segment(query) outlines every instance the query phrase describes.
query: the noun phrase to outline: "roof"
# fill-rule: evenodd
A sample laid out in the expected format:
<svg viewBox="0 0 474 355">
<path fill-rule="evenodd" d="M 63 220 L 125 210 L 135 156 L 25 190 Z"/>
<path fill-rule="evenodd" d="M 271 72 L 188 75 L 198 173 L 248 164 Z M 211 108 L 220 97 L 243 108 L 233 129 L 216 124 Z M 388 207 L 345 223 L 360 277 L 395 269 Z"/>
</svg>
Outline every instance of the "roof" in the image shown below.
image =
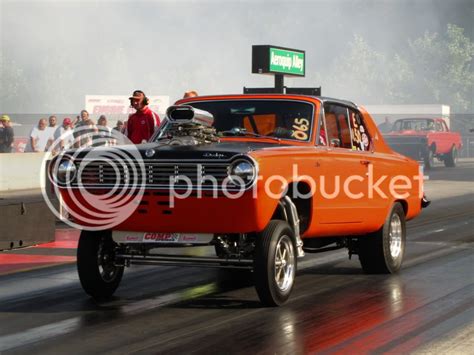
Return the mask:
<svg viewBox="0 0 474 355">
<path fill-rule="evenodd" d="M 242 97 L 252 97 L 256 96 L 269 95 L 283 98 L 288 96 L 297 97 L 307 98 L 309 97 L 318 100 L 322 103 L 332 103 L 346 106 L 352 108 L 357 109 L 357 105 L 351 101 L 338 99 L 329 97 L 317 96 L 306 95 L 298 94 L 281 94 L 269 93 L 267 94 L 264 93 L 260 94 L 238 94 L 220 95 L 216 95 L 200 96 L 184 99 L 177 100 L 179 101 L 185 100 L 190 102 L 193 101 L 199 101 L 200 98 L 213 98 L 233 96 Z"/>
<path fill-rule="evenodd" d="M 328 97 L 315 97 L 318 99 L 323 103 L 333 103 L 342 105 L 347 106 L 352 108 L 357 109 L 357 105 L 351 101 L 339 99 Z"/>
</svg>

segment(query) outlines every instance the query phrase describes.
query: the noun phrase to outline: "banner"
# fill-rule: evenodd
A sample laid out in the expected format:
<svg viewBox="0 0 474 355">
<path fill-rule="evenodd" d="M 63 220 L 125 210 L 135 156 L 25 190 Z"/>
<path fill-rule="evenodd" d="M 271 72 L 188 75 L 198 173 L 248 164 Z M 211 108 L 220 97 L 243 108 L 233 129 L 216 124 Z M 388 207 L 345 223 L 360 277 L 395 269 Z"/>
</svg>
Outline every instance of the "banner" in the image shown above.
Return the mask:
<svg viewBox="0 0 474 355">
<path fill-rule="evenodd" d="M 130 107 L 130 103 L 129 96 L 121 95 L 85 95 L 85 107 L 89 114 L 96 117 L 102 115 L 122 115 L 127 116 L 136 111 Z M 147 96 L 150 99 L 149 108 L 159 114 L 164 114 L 169 105 L 169 96 Z"/>
</svg>

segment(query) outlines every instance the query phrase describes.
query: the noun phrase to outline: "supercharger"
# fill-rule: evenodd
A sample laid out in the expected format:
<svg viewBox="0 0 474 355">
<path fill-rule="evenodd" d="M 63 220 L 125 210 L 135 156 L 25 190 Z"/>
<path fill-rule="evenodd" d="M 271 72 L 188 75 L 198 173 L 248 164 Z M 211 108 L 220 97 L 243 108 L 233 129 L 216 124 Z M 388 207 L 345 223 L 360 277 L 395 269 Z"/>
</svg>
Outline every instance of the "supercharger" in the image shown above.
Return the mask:
<svg viewBox="0 0 474 355">
<path fill-rule="evenodd" d="M 209 143 L 218 142 L 219 140 L 214 127 L 213 128 L 214 118 L 212 114 L 206 111 L 200 110 L 187 105 L 176 105 L 168 108 L 166 115 L 166 125 L 160 134 L 159 140 L 161 144 L 176 145 L 199 145 Z"/>
</svg>

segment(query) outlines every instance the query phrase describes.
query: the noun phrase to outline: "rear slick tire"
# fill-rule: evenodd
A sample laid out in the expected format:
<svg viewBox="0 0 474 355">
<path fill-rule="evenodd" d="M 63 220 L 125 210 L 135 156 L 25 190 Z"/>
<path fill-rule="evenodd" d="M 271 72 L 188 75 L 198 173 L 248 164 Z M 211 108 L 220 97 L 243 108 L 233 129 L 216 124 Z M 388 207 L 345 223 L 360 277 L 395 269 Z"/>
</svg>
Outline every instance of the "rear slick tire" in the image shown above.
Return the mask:
<svg viewBox="0 0 474 355">
<path fill-rule="evenodd" d="M 115 266 L 115 250 L 116 244 L 112 239 L 110 231 L 90 232 L 92 231 L 82 231 L 80 237 L 77 252 L 77 266 L 80 282 L 85 292 L 97 300 L 106 300 L 112 296 L 120 284 L 124 270 L 124 266 Z"/>
<path fill-rule="evenodd" d="M 405 214 L 402 205 L 396 202 L 392 207 L 382 228 L 376 232 L 359 238 L 358 243 L 358 252 L 361 265 L 365 273 L 372 274 L 389 274 L 398 272 L 401 267 L 405 251 L 406 239 L 406 227 Z"/>
<path fill-rule="evenodd" d="M 273 307 L 282 305 L 287 301 L 293 288 L 296 274 L 297 260 L 294 234 L 292 229 L 286 222 L 279 220 L 272 220 L 257 238 L 254 260 L 254 277 L 256 290 L 260 300 L 264 305 Z"/>
</svg>

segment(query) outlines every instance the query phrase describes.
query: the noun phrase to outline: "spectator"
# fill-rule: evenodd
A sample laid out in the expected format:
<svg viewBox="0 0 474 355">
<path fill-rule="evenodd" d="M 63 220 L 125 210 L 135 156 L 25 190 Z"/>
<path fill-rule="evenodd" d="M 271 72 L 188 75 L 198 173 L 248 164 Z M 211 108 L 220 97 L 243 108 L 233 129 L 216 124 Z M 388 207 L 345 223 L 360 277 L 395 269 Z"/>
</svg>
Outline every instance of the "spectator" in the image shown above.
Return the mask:
<svg viewBox="0 0 474 355">
<path fill-rule="evenodd" d="M 73 124 L 74 129 L 73 133 L 74 139 L 74 147 L 78 148 L 86 146 L 90 143 L 91 136 L 90 135 L 91 131 L 87 127 L 88 125 L 90 129 L 95 124 L 90 120 L 88 111 L 83 109 L 80 113 L 80 116 L 78 116 Z"/>
<path fill-rule="evenodd" d="M 76 118 L 72 125 L 74 127 L 82 122 L 87 121 L 85 120 L 89 119 L 89 114 L 87 110 L 81 110 L 80 115 L 78 116 L 76 116 Z"/>
<path fill-rule="evenodd" d="M 51 146 L 54 140 L 54 135 L 57 128 L 57 117 L 53 115 L 51 115 L 48 119 L 48 125 L 46 129 L 49 133 L 49 141 L 48 146 Z"/>
<path fill-rule="evenodd" d="M 119 145 L 124 144 L 124 139 L 123 135 L 125 131 L 125 126 L 123 122 L 124 121 L 118 120 L 115 127 L 114 126 L 112 130 L 113 144 L 115 145 Z"/>
<path fill-rule="evenodd" d="M 55 146 L 53 151 L 62 151 L 73 147 L 74 141 L 72 126 L 72 120 L 69 118 L 64 118 L 62 125 L 57 128 L 54 134 L 54 140 Z"/>
<path fill-rule="evenodd" d="M 192 90 L 185 92 L 183 96 L 183 99 L 188 98 L 194 97 L 198 96 L 198 93 L 196 91 Z"/>
<path fill-rule="evenodd" d="M 136 109 L 136 112 L 129 117 L 127 125 L 127 137 L 135 144 L 139 144 L 148 141 L 160 124 L 159 116 L 148 107 L 149 100 L 146 96 L 144 92 L 140 90 L 136 90 L 130 98 L 131 106 Z"/>
<path fill-rule="evenodd" d="M 124 131 L 124 125 L 123 121 L 119 120 L 118 120 L 115 127 L 113 127 L 113 130 L 117 131 L 121 133 L 125 132 Z"/>
<path fill-rule="evenodd" d="M 47 129 L 47 119 L 43 118 L 39 120 L 37 127 L 34 127 L 31 132 L 29 137 L 29 141 L 25 150 L 25 152 L 43 152 L 47 150 L 51 141 L 49 133 Z"/>
<path fill-rule="evenodd" d="M 111 130 L 107 125 L 107 119 L 105 115 L 101 115 L 99 118 L 96 132 L 93 137 L 93 146 L 106 146 L 113 145 L 112 138 Z"/>
<path fill-rule="evenodd" d="M 98 130 L 93 120 L 89 118 L 84 121 L 80 124 L 81 129 L 80 136 L 81 138 L 80 147 L 89 147 L 93 145 L 93 139 L 96 134 L 97 134 Z"/>
<path fill-rule="evenodd" d="M 391 131 L 392 131 L 392 124 L 389 117 L 387 116 L 385 116 L 384 122 L 379 125 L 378 124 L 378 129 L 379 129 L 381 133 L 387 133 Z"/>
<path fill-rule="evenodd" d="M 0 119 L 0 153 L 11 153 L 14 140 L 14 132 L 11 123 L 10 117 L 7 115 L 3 115 Z"/>
</svg>

